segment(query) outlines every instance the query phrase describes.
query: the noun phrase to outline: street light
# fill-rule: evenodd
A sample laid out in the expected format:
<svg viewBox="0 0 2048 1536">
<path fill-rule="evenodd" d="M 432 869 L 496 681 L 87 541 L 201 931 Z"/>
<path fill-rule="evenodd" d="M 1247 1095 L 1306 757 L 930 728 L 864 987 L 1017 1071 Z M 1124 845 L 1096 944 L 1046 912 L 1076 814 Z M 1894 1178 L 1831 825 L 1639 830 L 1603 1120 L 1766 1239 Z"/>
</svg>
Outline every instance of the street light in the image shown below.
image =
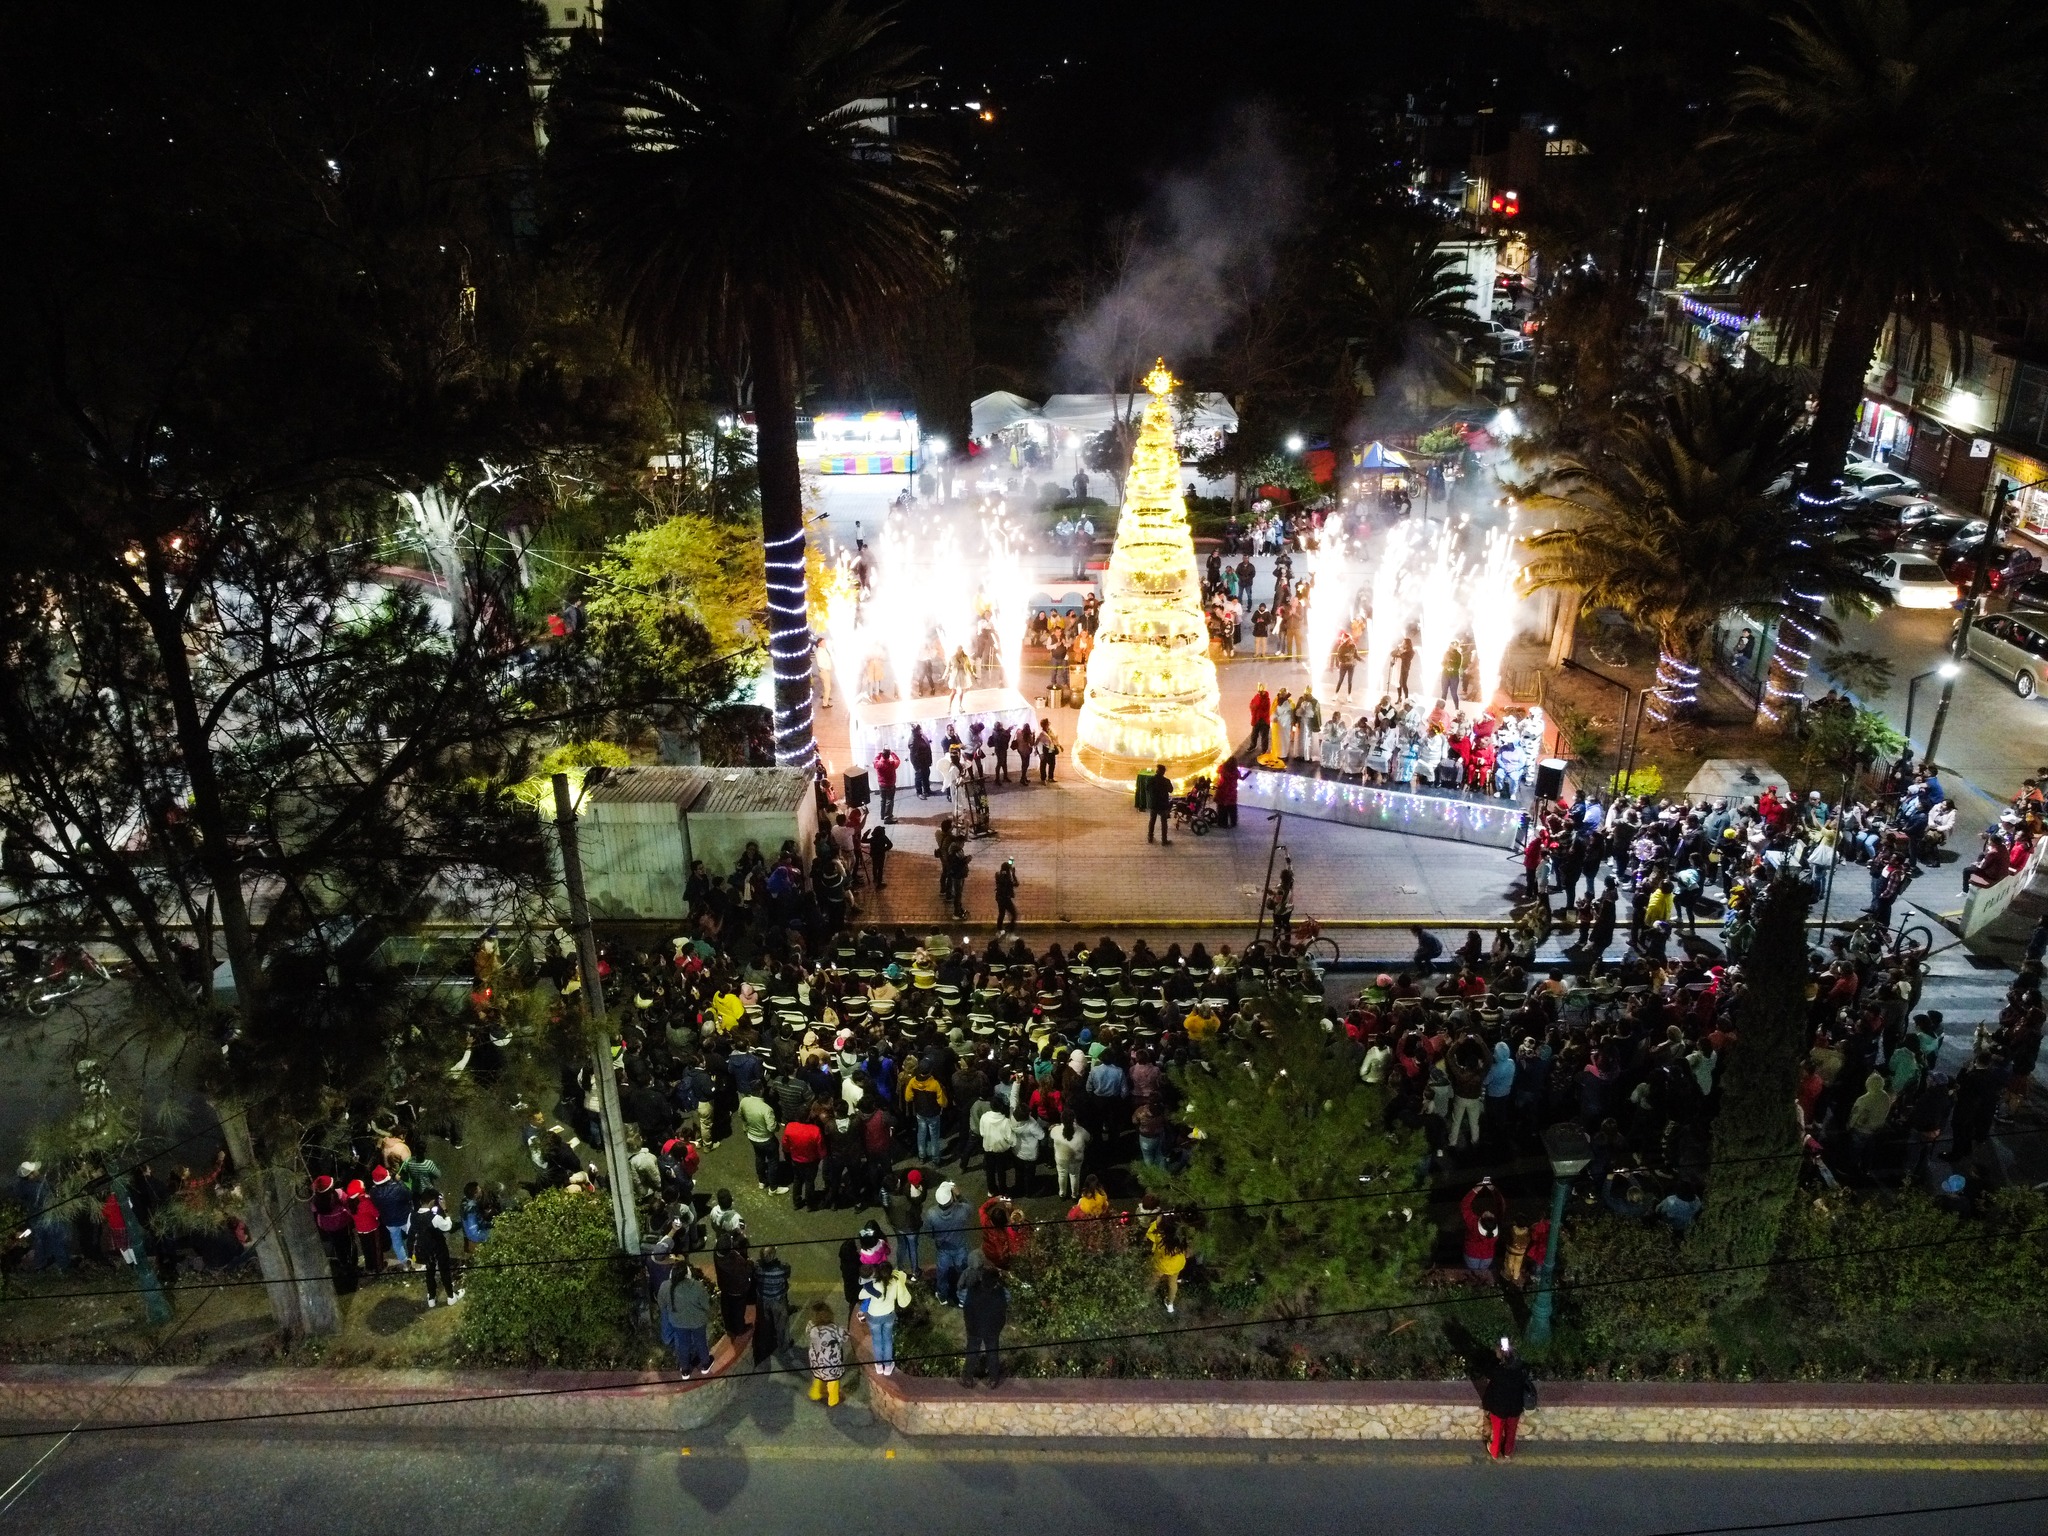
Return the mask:
<svg viewBox="0 0 2048 1536">
<path fill-rule="evenodd" d="M 1303 437 L 1298 434 L 1288 436 L 1285 445 L 1288 452 L 1298 454 L 1303 451 L 1305 444 Z"/>
<path fill-rule="evenodd" d="M 1933 669 L 1918 674 L 1909 680 L 1908 695 L 1903 731 L 1910 748 L 1917 687 L 1929 678 L 1938 676 L 1946 680 L 1957 676 L 1961 668 L 1952 660 L 1948 660 Z"/>
<path fill-rule="evenodd" d="M 1529 1344 L 1544 1345 L 1550 1340 L 1553 1309 L 1553 1282 L 1556 1271 L 1566 1203 L 1572 1180 L 1590 1164 L 1594 1150 L 1583 1128 L 1575 1122 L 1562 1122 L 1547 1129 L 1543 1134 L 1544 1149 L 1554 1176 L 1554 1182 L 1549 1234 L 1537 1280 L 1537 1292 L 1532 1305 L 1526 1335 Z"/>
<path fill-rule="evenodd" d="M 1935 718 L 1930 730 L 1929 742 L 1922 763 L 1930 769 L 1934 767 L 1939 743 L 1952 700 L 1956 681 L 1961 671 L 1960 665 L 1952 660 L 1942 664 L 1937 670 L 1944 681 Z"/>
</svg>

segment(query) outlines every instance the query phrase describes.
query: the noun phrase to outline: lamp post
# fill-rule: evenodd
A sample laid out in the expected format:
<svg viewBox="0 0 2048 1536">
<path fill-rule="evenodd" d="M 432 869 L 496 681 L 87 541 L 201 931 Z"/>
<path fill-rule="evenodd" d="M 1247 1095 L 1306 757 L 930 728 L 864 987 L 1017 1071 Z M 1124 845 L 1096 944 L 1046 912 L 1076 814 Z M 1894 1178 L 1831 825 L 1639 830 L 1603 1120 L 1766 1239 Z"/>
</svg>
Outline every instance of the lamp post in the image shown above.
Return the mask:
<svg viewBox="0 0 2048 1536">
<path fill-rule="evenodd" d="M 1562 1122 L 1547 1129 L 1543 1134 L 1544 1147 L 1554 1178 L 1549 1234 L 1537 1280 L 1537 1292 L 1531 1308 L 1526 1334 L 1529 1344 L 1544 1345 L 1550 1340 L 1554 1301 L 1553 1283 L 1557 1268 L 1562 1224 L 1571 1182 L 1592 1161 L 1593 1148 L 1584 1130 L 1576 1122 Z"/>
<path fill-rule="evenodd" d="M 1933 677 L 1951 675 L 1955 669 L 1953 661 L 1915 675 L 1909 681 L 1903 731 L 1910 747 L 1917 689 L 1920 684 Z"/>
<path fill-rule="evenodd" d="M 1948 660 L 1935 670 L 1944 681 L 1923 761 L 1926 766 L 1933 768 L 1941 735 L 1948 715 L 1954 692 L 1955 682 L 1961 671 L 1960 665 L 1954 660 Z M 1969 616 L 1965 614 L 1965 633 Z"/>
</svg>

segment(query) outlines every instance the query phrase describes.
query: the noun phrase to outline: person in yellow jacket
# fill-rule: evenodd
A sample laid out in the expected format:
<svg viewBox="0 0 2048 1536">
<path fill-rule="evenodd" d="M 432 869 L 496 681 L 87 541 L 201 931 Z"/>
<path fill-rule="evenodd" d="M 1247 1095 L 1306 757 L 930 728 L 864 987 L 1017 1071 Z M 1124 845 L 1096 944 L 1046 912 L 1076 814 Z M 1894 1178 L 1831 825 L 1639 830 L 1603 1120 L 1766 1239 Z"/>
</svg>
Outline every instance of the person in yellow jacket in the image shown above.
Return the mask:
<svg viewBox="0 0 2048 1536">
<path fill-rule="evenodd" d="M 1151 1246 L 1153 1272 L 1163 1287 L 1166 1313 L 1174 1315 L 1180 1277 L 1187 1263 L 1188 1250 L 1178 1222 L 1170 1212 L 1152 1221 L 1146 1231 Z"/>
<path fill-rule="evenodd" d="M 1670 923 L 1675 915 L 1675 900 L 1668 880 L 1659 878 L 1645 898 L 1643 927 L 1652 928 L 1660 922 Z"/>
<path fill-rule="evenodd" d="M 1190 1041 L 1199 1043 L 1214 1037 L 1220 1029 L 1221 1021 L 1216 1012 L 1205 1000 L 1193 1006 L 1182 1021 L 1182 1027 Z"/>
<path fill-rule="evenodd" d="M 920 1159 L 934 1164 L 941 1160 L 943 1152 L 942 1117 L 947 1101 L 945 1088 L 921 1061 L 914 1073 L 907 1077 L 902 1088 L 903 1103 L 915 1121 L 917 1154 Z"/>
<path fill-rule="evenodd" d="M 720 1033 L 729 1032 L 737 1027 L 744 1017 L 744 1006 L 740 997 L 729 990 L 721 989 L 714 997 L 711 1004 L 711 1012 Z"/>
</svg>

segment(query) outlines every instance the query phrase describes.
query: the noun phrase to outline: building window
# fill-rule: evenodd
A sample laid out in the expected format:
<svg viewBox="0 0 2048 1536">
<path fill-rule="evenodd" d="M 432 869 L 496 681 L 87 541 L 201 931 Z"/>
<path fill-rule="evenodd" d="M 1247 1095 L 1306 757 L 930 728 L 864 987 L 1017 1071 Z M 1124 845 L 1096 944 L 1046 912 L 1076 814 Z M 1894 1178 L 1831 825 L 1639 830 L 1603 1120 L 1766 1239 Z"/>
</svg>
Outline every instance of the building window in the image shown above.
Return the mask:
<svg viewBox="0 0 2048 1536">
<path fill-rule="evenodd" d="M 2035 443 L 2048 443 L 2048 369 L 2024 364 L 2017 369 L 2006 430 L 2013 436 Z"/>
</svg>

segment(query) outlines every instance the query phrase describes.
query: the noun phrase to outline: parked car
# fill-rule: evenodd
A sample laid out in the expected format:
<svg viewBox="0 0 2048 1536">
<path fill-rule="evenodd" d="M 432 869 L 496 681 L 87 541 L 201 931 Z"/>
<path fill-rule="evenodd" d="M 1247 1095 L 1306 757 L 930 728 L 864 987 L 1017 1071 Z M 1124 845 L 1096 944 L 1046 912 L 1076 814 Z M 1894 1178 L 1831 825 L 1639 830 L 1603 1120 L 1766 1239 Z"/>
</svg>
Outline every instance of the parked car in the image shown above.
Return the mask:
<svg viewBox="0 0 2048 1536">
<path fill-rule="evenodd" d="M 1898 547 L 1903 550 L 1942 550 L 1955 538 L 1966 535 L 1972 539 L 1981 539 L 1988 531 L 1988 522 L 1949 512 L 1940 512 L 1916 522 L 1903 531 L 1898 541 Z"/>
<path fill-rule="evenodd" d="M 2043 611 L 2048 609 L 2048 572 L 2038 572 L 2017 582 L 2006 596 L 2012 609 Z"/>
<path fill-rule="evenodd" d="M 1868 498 L 1919 490 L 1918 483 L 1910 477 L 1872 460 L 1853 458 L 1844 465 L 1840 483 L 1857 496 Z"/>
<path fill-rule="evenodd" d="M 1908 493 L 1892 493 L 1868 500 L 1864 509 L 1869 519 L 1863 534 L 1880 547 L 1889 549 L 1899 545 L 1921 524 L 1931 518 L 1942 515 L 1941 508 L 1925 498 Z"/>
<path fill-rule="evenodd" d="M 1483 327 L 1486 337 L 1500 355 L 1519 355 L 1528 351 L 1530 343 L 1520 330 L 1496 321 L 1487 321 Z"/>
<path fill-rule="evenodd" d="M 2048 626 L 2010 614 L 1993 614 L 1977 619 L 1970 627 L 1966 644 L 1967 655 L 2010 683 L 2021 698 L 2034 698 L 2048 669 Z"/>
<path fill-rule="evenodd" d="M 1885 556 L 1878 570 L 1878 583 L 1892 594 L 1894 603 L 1901 608 L 1928 609 L 1952 607 L 1958 596 L 1956 585 L 1933 560 L 1924 555 L 1909 553 L 1895 554 Z"/>
<path fill-rule="evenodd" d="M 2031 551 L 2017 546 L 2000 546 L 1992 551 L 1987 570 L 1987 590 L 1992 593 L 2000 593 L 2042 570 L 2041 559 Z M 1982 535 L 1974 538 L 1953 540 L 1944 551 L 1941 565 L 1958 587 L 1967 589 L 1974 582 L 1976 566 Z"/>
</svg>

